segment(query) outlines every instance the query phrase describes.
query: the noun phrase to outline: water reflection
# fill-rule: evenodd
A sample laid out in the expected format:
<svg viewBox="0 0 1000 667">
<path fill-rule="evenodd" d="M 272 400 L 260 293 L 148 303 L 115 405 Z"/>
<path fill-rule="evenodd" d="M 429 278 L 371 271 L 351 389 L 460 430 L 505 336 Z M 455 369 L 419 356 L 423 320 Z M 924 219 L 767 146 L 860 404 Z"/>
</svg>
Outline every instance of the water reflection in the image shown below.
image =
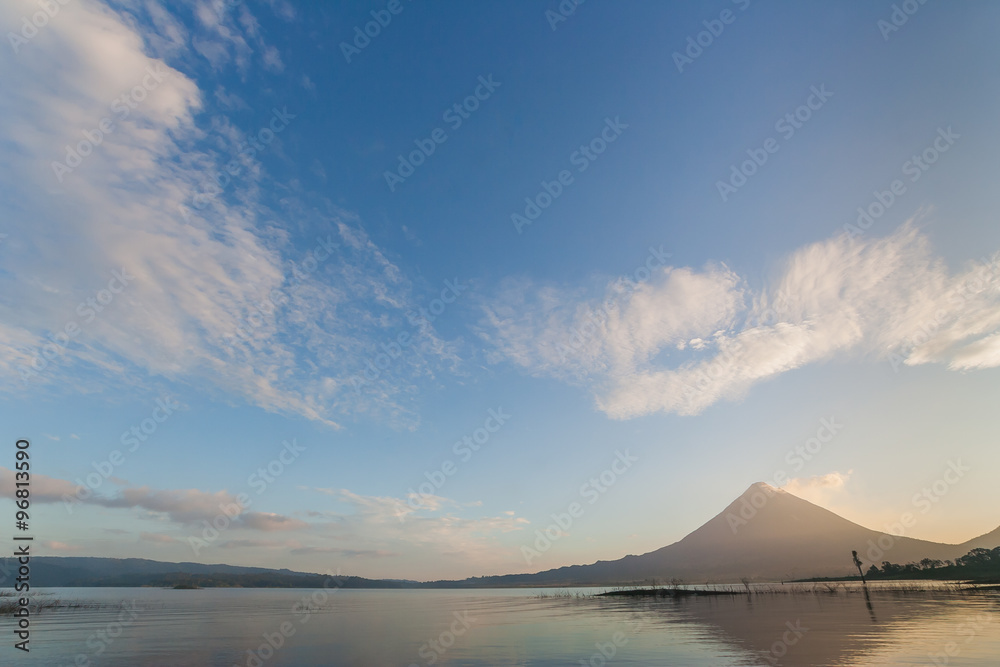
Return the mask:
<svg viewBox="0 0 1000 667">
<path fill-rule="evenodd" d="M 877 622 L 877 621 L 871 601 L 871 600 L 868 588 L 866 584 L 863 588 L 863 592 L 867 608 L 873 624 Z"/>
<path fill-rule="evenodd" d="M 732 664 L 803 665 L 935 665 L 972 665 L 995 664 L 1000 654 L 1000 597 L 994 591 L 971 594 L 944 590 L 932 593 L 915 591 L 840 587 L 831 586 L 793 594 L 778 592 L 711 597 L 687 597 L 663 600 L 633 600 L 616 608 L 620 613 L 642 615 L 647 625 L 665 631 L 679 623 L 695 624 L 715 639 L 741 649 L 745 656 Z"/>
<path fill-rule="evenodd" d="M 506 590 L 440 591 L 341 590 L 328 592 L 303 590 L 230 590 L 166 591 L 154 589 L 66 589 L 58 593 L 64 597 L 112 600 L 134 599 L 141 612 L 95 655 L 93 637 L 113 624 L 116 611 L 55 611 L 33 618 L 30 665 L 107 665 L 113 667 L 193 666 L 256 667 L 291 666 L 532 665 L 700 665 L 716 667 L 759 665 L 991 665 L 1000 653 L 1000 596 L 995 592 L 966 595 L 946 590 L 931 592 L 817 586 L 814 591 L 789 594 L 779 586 L 773 591 L 705 597 L 649 598 L 596 598 L 592 589 L 554 597 L 552 591 Z M 0 665 L 22 663 L 9 645 L 0 646 Z M 10 631 L 11 618 L 0 619 L 0 633 Z"/>
</svg>

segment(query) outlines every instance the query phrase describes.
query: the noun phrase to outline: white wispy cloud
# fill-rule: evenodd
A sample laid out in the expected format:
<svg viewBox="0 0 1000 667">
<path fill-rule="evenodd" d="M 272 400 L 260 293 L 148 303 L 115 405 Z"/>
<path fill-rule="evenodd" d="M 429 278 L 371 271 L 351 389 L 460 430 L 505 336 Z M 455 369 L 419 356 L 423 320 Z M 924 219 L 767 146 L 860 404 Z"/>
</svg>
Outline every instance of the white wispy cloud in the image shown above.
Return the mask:
<svg viewBox="0 0 1000 667">
<path fill-rule="evenodd" d="M 614 282 L 598 296 L 523 281 L 509 282 L 486 308 L 479 335 L 494 349 L 494 360 L 506 359 L 534 374 L 555 377 L 590 388 L 598 408 L 613 418 L 623 419 L 660 412 L 694 415 L 720 400 L 737 400 L 756 383 L 808 364 L 852 355 L 891 362 L 894 366 L 939 363 L 957 371 L 1000 366 L 1000 254 L 974 261 L 955 273 L 933 254 L 928 239 L 910 222 L 883 239 L 852 239 L 843 235 L 800 248 L 786 259 L 772 284 L 755 290 L 724 265 L 700 269 L 660 267 L 648 281 L 625 288 Z"/>
<path fill-rule="evenodd" d="M 378 414 L 393 423 L 412 427 L 418 420 L 407 400 L 417 378 L 433 377 L 436 365 L 457 363 L 455 346 L 439 339 L 430 325 L 411 332 L 415 341 L 405 356 L 361 393 L 350 384 L 369 356 L 407 324 L 406 314 L 419 304 L 412 281 L 370 238 L 356 217 L 306 193 L 286 190 L 274 210 L 264 202 L 266 192 L 280 191 L 257 158 L 241 152 L 238 145 L 259 127 L 238 127 L 223 114 L 243 102 L 220 88 L 205 92 L 182 70 L 191 46 L 218 67 L 248 71 L 259 52 L 262 67 L 279 68 L 280 54 L 268 47 L 246 3 L 233 7 L 219 0 L 195 2 L 194 36 L 165 7 L 151 2 L 120 13 L 95 0 L 71 2 L 0 70 L 0 141 L 6 148 L 0 166 L 0 190 L 9 226 L 3 248 L 6 269 L 0 280 L 0 390 L 23 391 L 33 385 L 82 393 L 153 385 L 162 378 L 275 411 L 298 414 L 336 427 L 342 414 Z M 205 186 L 233 160 L 241 169 L 218 196 L 205 198 Z M 0 4 L 0 19 L 11 26 L 38 6 L 20 1 Z M 105 299 L 114 273 L 132 277 L 110 302 L 87 306 L 87 299 Z M 295 277 L 331 244 L 339 246 L 302 281 Z M 290 21 L 295 16 L 285 2 L 274 2 L 273 10 Z M 70 343 L 52 347 L 52 339 L 72 326 Z M 266 150 L 281 156 L 281 134 Z M 283 295 L 279 307 L 268 304 L 273 294 Z M 291 231 L 316 230 L 301 239 Z M 69 160 L 72 171 L 52 166 Z"/>
<path fill-rule="evenodd" d="M 845 473 L 835 472 L 815 476 L 790 479 L 781 489 L 796 496 L 804 497 L 814 490 L 823 489 L 838 491 L 843 489 L 853 473 L 853 469 Z"/>
<path fill-rule="evenodd" d="M 480 503 L 464 503 L 438 496 L 411 497 L 412 505 L 406 499 L 389 496 L 372 496 L 355 493 L 347 489 L 311 489 L 331 497 L 338 502 L 337 511 L 322 513 L 327 520 L 314 523 L 313 536 L 332 539 L 353 549 L 391 553 L 404 553 L 417 560 L 430 559 L 436 562 L 446 559 L 463 568 L 474 562 L 486 572 L 492 567 L 499 568 L 508 567 L 517 554 L 517 547 L 506 543 L 504 537 L 524 529 L 530 522 L 510 511 L 494 516 L 463 516 Z"/>
<path fill-rule="evenodd" d="M 46 550 L 58 553 L 73 553 L 82 549 L 82 545 L 73 544 L 60 541 L 50 541 L 42 541 L 43 553 Z"/>
<path fill-rule="evenodd" d="M 249 529 L 268 532 L 294 530 L 305 528 L 308 524 L 300 520 L 274 513 L 256 512 L 247 512 L 240 515 L 239 526 Z"/>
<path fill-rule="evenodd" d="M 836 471 L 820 475 L 790 479 L 781 489 L 795 496 L 834 511 L 843 507 L 848 497 L 847 486 L 853 474 L 853 469 L 846 472 Z"/>
</svg>

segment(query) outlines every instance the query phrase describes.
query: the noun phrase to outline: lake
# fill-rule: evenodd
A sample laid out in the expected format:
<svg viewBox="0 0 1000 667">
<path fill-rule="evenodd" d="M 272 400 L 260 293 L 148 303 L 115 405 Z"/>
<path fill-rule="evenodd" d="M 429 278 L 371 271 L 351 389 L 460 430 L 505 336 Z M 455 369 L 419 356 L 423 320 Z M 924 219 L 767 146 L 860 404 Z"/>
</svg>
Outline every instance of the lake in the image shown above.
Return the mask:
<svg viewBox="0 0 1000 667">
<path fill-rule="evenodd" d="M 868 601 L 856 587 L 841 587 L 832 593 L 819 584 L 816 592 L 672 598 L 592 598 L 603 589 L 479 589 L 475 590 L 245 589 L 168 590 L 149 588 L 89 588 L 43 589 L 54 598 L 105 604 L 99 608 L 47 609 L 32 618 L 30 655 L 13 649 L 13 618 L 0 618 L 3 638 L 0 663 L 57 666 L 197 667 L 500 665 L 674 665 L 723 667 L 741 665 L 987 665 L 1000 663 L 1000 595 L 995 591 L 969 595 L 946 590 L 923 592 L 874 588 Z M 774 585 L 760 590 L 787 590 L 791 588 Z"/>
</svg>

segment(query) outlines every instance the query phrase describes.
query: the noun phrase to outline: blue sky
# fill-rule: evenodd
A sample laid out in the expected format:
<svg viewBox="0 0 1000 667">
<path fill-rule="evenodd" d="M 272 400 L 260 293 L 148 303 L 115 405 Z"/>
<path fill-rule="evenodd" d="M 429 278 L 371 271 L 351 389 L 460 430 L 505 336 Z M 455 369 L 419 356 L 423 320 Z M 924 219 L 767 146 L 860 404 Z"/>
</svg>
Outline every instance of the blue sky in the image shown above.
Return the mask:
<svg viewBox="0 0 1000 667">
<path fill-rule="evenodd" d="M 385 577 L 437 578 L 528 571 L 646 552 L 682 538 L 756 481 L 769 481 L 875 529 L 892 523 L 957 460 L 970 469 L 920 513 L 910 536 L 958 543 L 995 528 L 1000 342 L 998 191 L 998 7 L 988 2 L 914 4 L 904 22 L 891 3 L 583 3 L 558 22 L 559 3 L 295 3 L 282 1 L 70 2 L 31 23 L 38 4 L 4 3 L 0 115 L 0 296 L 6 497 L 16 438 L 32 440 L 36 535 L 48 553 L 224 562 Z M 522 548 L 581 497 L 585 511 L 545 552 L 528 561 Z M 795 453 L 832 420 L 837 431 L 809 460 Z M 343 47 L 378 17 L 384 24 L 362 49 Z M 858 228 L 859 207 L 874 217 Z"/>
</svg>

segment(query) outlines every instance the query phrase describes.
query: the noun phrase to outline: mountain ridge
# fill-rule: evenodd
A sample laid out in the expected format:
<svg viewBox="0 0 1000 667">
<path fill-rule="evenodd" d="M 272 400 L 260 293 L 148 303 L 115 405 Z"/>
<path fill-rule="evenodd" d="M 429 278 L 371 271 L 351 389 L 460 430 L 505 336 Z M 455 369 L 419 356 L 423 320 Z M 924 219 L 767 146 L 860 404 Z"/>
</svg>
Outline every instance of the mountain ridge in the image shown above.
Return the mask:
<svg viewBox="0 0 1000 667">
<path fill-rule="evenodd" d="M 856 572 L 850 552 L 857 549 L 865 567 L 887 560 L 900 563 L 918 561 L 924 558 L 953 560 L 980 546 L 990 548 L 1000 545 L 1000 528 L 958 544 L 941 543 L 904 536 L 906 526 L 900 523 L 901 534 L 895 535 L 866 528 L 812 503 L 763 482 L 756 482 L 719 513 L 680 540 L 650 552 L 584 565 L 565 566 L 530 574 L 482 578 L 496 584 L 536 585 L 633 584 L 669 581 L 729 583 L 747 579 L 753 581 L 784 581 L 803 578 L 849 576 Z"/>
<path fill-rule="evenodd" d="M 726 583 L 740 581 L 785 581 L 794 579 L 849 576 L 856 573 L 850 551 L 857 550 L 865 569 L 886 560 L 900 564 L 924 559 L 953 560 L 978 547 L 992 548 L 1000 545 L 1000 527 L 959 544 L 947 544 L 907 537 L 901 516 L 898 535 L 871 530 L 810 502 L 762 482 L 756 482 L 714 517 L 677 541 L 647 553 L 580 565 L 564 566 L 527 574 L 492 575 L 458 580 L 415 581 L 395 579 L 373 579 L 337 574 L 340 586 L 356 588 L 415 587 L 461 588 L 466 587 L 613 585 L 642 584 L 675 580 L 687 583 Z M 33 558 L 32 583 L 37 586 L 134 586 L 200 582 L 215 585 L 255 587 L 312 587 L 328 575 L 271 568 L 187 562 L 176 563 L 136 558 L 71 557 L 47 556 Z M 17 559 L 0 558 L 0 587 L 13 580 Z"/>
</svg>

